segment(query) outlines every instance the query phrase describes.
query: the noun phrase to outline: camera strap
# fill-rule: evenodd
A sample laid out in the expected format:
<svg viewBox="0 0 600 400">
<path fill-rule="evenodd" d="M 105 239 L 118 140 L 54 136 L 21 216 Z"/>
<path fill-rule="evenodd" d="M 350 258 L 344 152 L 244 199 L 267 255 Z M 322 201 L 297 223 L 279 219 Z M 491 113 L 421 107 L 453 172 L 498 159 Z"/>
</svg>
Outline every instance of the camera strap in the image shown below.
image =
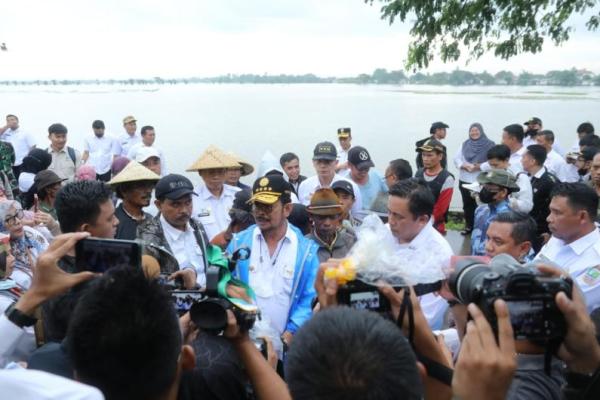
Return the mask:
<svg viewBox="0 0 600 400">
<path fill-rule="evenodd" d="M 424 365 L 427 371 L 427 375 L 441 382 L 448 386 L 452 386 L 453 370 L 444 365 L 421 354 L 414 348 L 414 317 L 413 306 L 410 297 L 410 288 L 408 287 L 404 289 L 404 294 L 400 309 L 399 316 L 397 322 L 397 326 L 402 329 L 404 318 L 407 312 L 408 314 L 408 339 L 418 361 Z"/>
<path fill-rule="evenodd" d="M 245 310 L 249 306 L 255 307 L 255 305 L 248 303 L 242 299 L 232 297 L 227 294 L 227 285 L 233 285 L 242 288 L 250 299 L 254 302 L 256 301 L 256 296 L 252 288 L 248 285 L 240 280 L 236 279 L 233 277 L 229 268 L 229 261 L 223 254 L 220 248 L 210 244 L 206 249 L 208 265 L 215 266 L 221 268 L 221 278 L 218 283 L 217 287 L 217 291 L 220 296 L 228 300 L 232 303 Z"/>
</svg>

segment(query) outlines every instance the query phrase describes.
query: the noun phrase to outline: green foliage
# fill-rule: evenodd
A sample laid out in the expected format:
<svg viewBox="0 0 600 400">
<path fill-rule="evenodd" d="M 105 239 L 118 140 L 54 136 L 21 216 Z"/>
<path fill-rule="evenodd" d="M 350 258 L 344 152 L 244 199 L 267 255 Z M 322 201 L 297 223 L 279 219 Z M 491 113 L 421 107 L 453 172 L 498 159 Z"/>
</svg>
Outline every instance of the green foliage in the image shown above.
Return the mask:
<svg viewBox="0 0 600 400">
<path fill-rule="evenodd" d="M 427 67 L 437 53 L 443 62 L 458 60 L 462 55 L 463 48 L 468 51 L 467 60 L 476 59 L 491 50 L 498 58 L 507 59 L 520 53 L 536 53 L 541 52 L 545 37 L 557 45 L 567 41 L 573 28 L 566 23 L 571 15 L 592 11 L 597 14 L 590 17 L 586 24 L 587 29 L 596 30 L 600 25 L 600 13 L 597 9 L 600 0 L 399 0 L 378 0 L 385 5 L 381 6 L 382 18 L 391 24 L 397 20 L 404 22 L 408 19 L 412 25 L 410 32 L 413 39 L 409 46 L 405 68 L 414 70 Z M 363 0 L 372 5 L 376 0 Z"/>
</svg>

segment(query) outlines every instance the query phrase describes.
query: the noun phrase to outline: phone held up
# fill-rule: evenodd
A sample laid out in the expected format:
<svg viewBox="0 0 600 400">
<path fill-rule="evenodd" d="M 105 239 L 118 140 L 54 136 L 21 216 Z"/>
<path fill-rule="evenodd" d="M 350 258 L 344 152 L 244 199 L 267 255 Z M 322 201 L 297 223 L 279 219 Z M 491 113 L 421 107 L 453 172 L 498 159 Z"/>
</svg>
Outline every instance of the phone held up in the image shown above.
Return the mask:
<svg viewBox="0 0 600 400">
<path fill-rule="evenodd" d="M 137 241 L 110 239 L 104 239 L 91 237 L 78 241 L 75 249 L 76 267 L 80 270 L 85 270 L 98 273 L 102 273 L 111 268 L 118 267 L 126 267 L 141 268 L 142 244 Z"/>
</svg>

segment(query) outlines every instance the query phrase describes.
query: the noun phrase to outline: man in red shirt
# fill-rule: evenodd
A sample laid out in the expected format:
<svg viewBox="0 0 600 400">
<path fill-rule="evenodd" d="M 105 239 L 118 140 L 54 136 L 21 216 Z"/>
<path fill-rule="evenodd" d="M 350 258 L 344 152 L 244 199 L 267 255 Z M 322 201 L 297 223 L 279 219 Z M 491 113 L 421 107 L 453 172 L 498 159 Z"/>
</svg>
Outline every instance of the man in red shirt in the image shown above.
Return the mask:
<svg viewBox="0 0 600 400">
<path fill-rule="evenodd" d="M 442 165 L 442 161 L 444 158 L 445 147 L 437 139 L 430 139 L 417 149 L 421 156 L 423 161 L 423 168 L 418 170 L 415 175 L 416 178 L 423 179 L 433 194 L 436 200 L 433 211 L 434 226 L 440 233 L 445 234 L 445 223 L 453 192 L 454 182 L 454 176 L 445 169 Z"/>
</svg>

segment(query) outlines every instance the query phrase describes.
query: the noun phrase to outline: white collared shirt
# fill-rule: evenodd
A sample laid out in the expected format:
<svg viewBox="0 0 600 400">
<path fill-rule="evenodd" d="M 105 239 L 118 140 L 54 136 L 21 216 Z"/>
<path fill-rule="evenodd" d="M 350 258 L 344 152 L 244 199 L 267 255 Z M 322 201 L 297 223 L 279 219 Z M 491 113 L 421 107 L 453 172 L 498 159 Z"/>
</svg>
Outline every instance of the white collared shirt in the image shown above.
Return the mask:
<svg viewBox="0 0 600 400">
<path fill-rule="evenodd" d="M 431 218 L 428 223 L 410 243 L 400 244 L 395 239 L 396 249 L 396 257 L 400 260 L 411 261 L 415 268 L 413 280 L 423 282 L 420 272 L 437 270 L 438 276 L 432 280 L 438 280 L 445 279 L 444 271 L 448 270 L 453 252 L 452 248 L 445 238 L 433 227 Z M 432 329 L 442 329 L 443 319 L 448 306 L 447 301 L 442 297 L 433 293 L 430 293 L 419 297 L 423 312 L 429 324 Z"/>
<path fill-rule="evenodd" d="M 339 147 L 337 150 L 337 158 L 338 164 L 342 164 L 347 162 L 348 160 L 348 151 L 350 150 L 344 150 L 343 148 Z M 348 169 L 347 167 L 343 169 Z"/>
<path fill-rule="evenodd" d="M 120 155 L 127 157 L 129 152 L 130 148 L 134 145 L 141 142 L 141 136 L 135 132 L 132 136 L 127 133 L 124 133 L 119 137 Z"/>
<path fill-rule="evenodd" d="M 555 150 L 551 150 L 547 155 L 547 158 L 544 164 L 545 167 L 562 182 L 567 182 L 568 178 L 567 164 L 563 157 L 560 156 Z"/>
<path fill-rule="evenodd" d="M 114 137 L 110 136 L 105 133 L 102 137 L 98 138 L 94 133 L 84 139 L 84 151 L 88 151 L 89 157 L 86 162 L 93 166 L 96 170 L 96 174 L 100 175 L 104 174 L 110 170 L 114 156 L 119 155 L 119 145 L 117 141 Z"/>
<path fill-rule="evenodd" d="M 168 175 L 167 164 L 162 150 L 153 145 L 151 146 L 146 146 L 142 141 L 131 146 L 128 152 L 127 157 L 131 160 L 136 160 L 137 155 L 140 150 L 145 147 L 152 147 L 159 153 L 161 172 L 160 177 Z"/>
<path fill-rule="evenodd" d="M 527 150 L 525 146 L 522 146 L 517 152 L 511 153 L 509 161 L 509 168 L 515 175 L 518 173 L 523 171 L 521 160 L 523 156 Z M 487 161 L 480 165 L 480 171 L 485 172 L 490 171 L 492 168 Z"/>
<path fill-rule="evenodd" d="M 180 270 L 190 268 L 196 271 L 197 277 L 197 283 L 202 287 L 206 286 L 205 268 L 202 250 L 197 242 L 192 228 L 188 222 L 184 232 L 174 227 L 166 221 L 161 214 L 160 220 L 166 239 L 173 254 L 177 260 Z"/>
<path fill-rule="evenodd" d="M 540 251 L 535 260 L 538 261 L 549 260 L 555 263 L 566 272 L 569 273 L 581 289 L 584 295 L 589 313 L 600 306 L 600 233 L 597 227 L 594 231 L 569 244 L 565 244 L 564 241 L 552 236 Z"/>
<path fill-rule="evenodd" d="M 61 178 L 73 182 L 75 174 L 81 163 L 81 156 L 80 152 L 74 149 L 75 155 L 75 163 L 71 158 L 69 154 L 67 144 L 60 151 L 56 151 L 50 146 L 47 150 L 52 157 L 52 161 L 48 169 L 56 173 Z"/>
<path fill-rule="evenodd" d="M 32 135 L 28 132 L 23 131 L 19 128 L 13 130 L 9 128 L 2 135 L 1 139 L 8 142 L 12 144 L 15 153 L 15 157 L 14 166 L 21 166 L 23 159 L 36 144 L 34 139 Z"/>
<path fill-rule="evenodd" d="M 292 289 L 298 248 L 298 239 L 288 223 L 286 235 L 281 239 L 272 255 L 270 255 L 268 247 L 259 228 L 254 227 L 249 272 L 249 284 L 253 289 L 256 295 L 257 303 L 262 315 L 268 318 L 271 327 L 281 334 L 285 331 L 291 302 Z"/>
<path fill-rule="evenodd" d="M 205 184 L 201 184 L 195 187 L 194 192 L 198 196 L 192 196 L 193 200 L 193 214 L 194 218 L 202 223 L 210 240 L 228 227 L 231 220 L 229 213 L 235 197 L 235 193 L 241 190 L 240 188 L 224 184 L 221 196 L 217 198 L 209 191 Z"/>
<path fill-rule="evenodd" d="M 342 176 L 336 173 L 328 186 L 322 186 L 317 175 L 308 178 L 301 183 L 298 190 L 298 198 L 301 204 L 308 206 L 310 204 L 310 200 L 315 191 L 321 188 L 330 186 L 337 181 L 342 180 L 346 180 L 352 184 L 355 197 L 355 201 L 351 211 L 357 214 L 363 209 L 362 198 L 359 187 L 353 181 Z"/>
</svg>

